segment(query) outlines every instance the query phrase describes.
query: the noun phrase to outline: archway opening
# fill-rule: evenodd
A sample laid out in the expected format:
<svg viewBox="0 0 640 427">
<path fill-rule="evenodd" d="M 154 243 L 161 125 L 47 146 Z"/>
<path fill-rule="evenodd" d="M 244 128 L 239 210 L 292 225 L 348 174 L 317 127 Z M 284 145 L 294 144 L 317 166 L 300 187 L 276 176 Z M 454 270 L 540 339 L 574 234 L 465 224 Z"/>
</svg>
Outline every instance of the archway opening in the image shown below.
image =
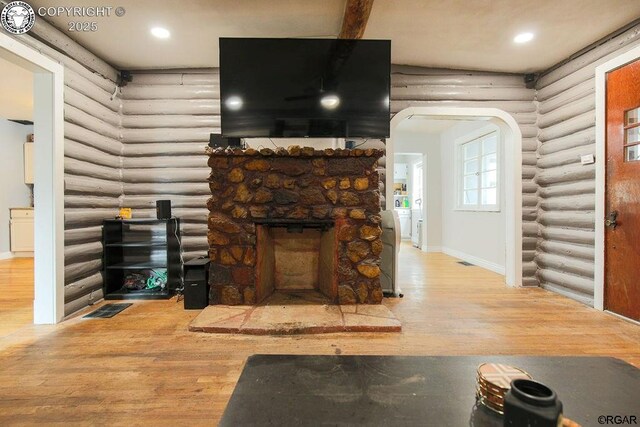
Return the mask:
<svg viewBox="0 0 640 427">
<path fill-rule="evenodd" d="M 442 219 L 446 214 L 447 229 L 459 232 L 465 226 L 485 231 L 489 231 L 489 219 L 493 228 L 499 225 L 502 245 L 498 244 L 487 235 L 478 232 L 472 245 L 495 244 L 493 261 L 477 257 L 472 259 L 482 266 L 482 261 L 489 261 L 483 266 L 505 275 L 505 284 L 512 286 L 522 286 L 522 137 L 518 125 L 509 114 L 501 110 L 489 108 L 412 107 L 401 111 L 391 119 L 391 137 L 387 142 L 387 170 L 385 182 L 385 196 L 388 203 L 387 208 L 414 209 L 416 196 L 407 187 L 398 198 L 398 184 L 396 180 L 403 172 L 397 172 L 394 162 L 397 153 L 416 154 L 422 157 L 424 200 L 419 209 L 423 218 L 420 249 L 426 251 L 443 251 L 442 243 L 438 244 L 437 227 L 443 232 Z M 439 137 L 424 137 L 424 143 L 420 144 L 420 138 L 411 146 L 403 136 L 407 129 L 425 127 L 430 123 L 435 128 L 440 128 Z M 467 185 L 465 189 L 464 161 L 473 166 L 474 155 L 479 169 L 467 168 Z M 490 136 L 494 133 L 500 152 L 492 155 Z M 475 223 L 465 221 L 464 213 L 475 212 Z M 498 178 L 496 185 L 488 185 L 491 175 Z M 498 161 L 500 172 L 490 166 L 491 161 Z M 416 161 L 406 167 L 406 171 L 412 171 Z M 416 220 L 410 229 L 416 233 Z M 402 196 L 409 198 L 408 208 Z M 459 250 L 458 257 L 463 258 L 464 252 Z M 484 172 L 480 166 L 482 162 L 486 163 Z M 487 147 L 482 154 L 482 145 Z M 447 238 L 456 238 L 454 233 Z M 473 147 L 479 147 L 477 154 Z M 469 158 L 463 158 L 466 151 Z M 397 199 L 404 201 L 398 205 Z M 405 219 L 405 227 L 410 223 Z"/>
</svg>

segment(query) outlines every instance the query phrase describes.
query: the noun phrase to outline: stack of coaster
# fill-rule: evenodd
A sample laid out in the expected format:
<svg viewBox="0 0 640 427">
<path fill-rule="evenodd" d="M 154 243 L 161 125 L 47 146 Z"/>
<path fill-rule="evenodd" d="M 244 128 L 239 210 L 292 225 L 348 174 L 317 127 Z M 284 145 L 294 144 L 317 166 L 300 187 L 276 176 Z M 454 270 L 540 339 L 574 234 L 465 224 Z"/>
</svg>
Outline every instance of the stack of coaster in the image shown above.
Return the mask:
<svg viewBox="0 0 640 427">
<path fill-rule="evenodd" d="M 529 374 L 518 368 L 507 365 L 494 363 L 485 363 L 480 365 L 477 369 L 476 399 L 483 405 L 489 409 L 500 414 L 504 414 L 504 397 L 509 390 L 511 382 L 515 379 L 532 379 Z"/>
</svg>

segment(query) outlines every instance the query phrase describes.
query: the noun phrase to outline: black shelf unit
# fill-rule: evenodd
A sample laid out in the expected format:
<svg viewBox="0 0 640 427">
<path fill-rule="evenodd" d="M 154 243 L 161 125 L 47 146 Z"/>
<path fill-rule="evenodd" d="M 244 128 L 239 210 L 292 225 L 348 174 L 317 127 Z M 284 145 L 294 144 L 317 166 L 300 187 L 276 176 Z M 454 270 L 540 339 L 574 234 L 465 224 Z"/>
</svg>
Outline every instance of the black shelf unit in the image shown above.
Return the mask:
<svg viewBox="0 0 640 427">
<path fill-rule="evenodd" d="M 180 221 L 178 217 L 168 219 L 107 219 L 103 221 L 103 248 L 104 298 L 110 300 L 133 299 L 167 299 L 172 297 L 182 281 L 182 263 L 180 253 Z M 162 290 L 128 290 L 123 287 L 124 279 L 127 273 L 133 270 L 167 269 L 167 287 Z"/>
</svg>

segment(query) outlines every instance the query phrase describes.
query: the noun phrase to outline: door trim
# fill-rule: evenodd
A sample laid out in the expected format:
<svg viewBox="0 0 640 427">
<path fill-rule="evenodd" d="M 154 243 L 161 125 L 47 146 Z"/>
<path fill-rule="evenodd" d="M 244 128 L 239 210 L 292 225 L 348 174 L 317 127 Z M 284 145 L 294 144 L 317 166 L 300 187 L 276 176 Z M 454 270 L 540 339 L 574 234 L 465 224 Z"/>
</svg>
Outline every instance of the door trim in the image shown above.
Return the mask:
<svg viewBox="0 0 640 427">
<path fill-rule="evenodd" d="M 64 117 L 64 69 L 62 65 L 11 37 L 0 33 L 0 57 L 33 72 L 34 80 L 34 133 L 39 143 L 38 149 L 34 151 L 34 194 L 36 202 L 34 212 L 34 291 L 33 318 L 35 324 L 54 324 L 62 321 L 64 314 Z"/>
<path fill-rule="evenodd" d="M 640 59 L 640 45 L 598 66 L 595 74 L 596 112 L 595 159 L 596 157 L 595 172 L 595 244 L 594 275 L 594 308 L 604 311 L 605 254 L 605 211 L 606 159 L 605 155 L 606 133 L 606 75 L 612 71 Z"/>
</svg>

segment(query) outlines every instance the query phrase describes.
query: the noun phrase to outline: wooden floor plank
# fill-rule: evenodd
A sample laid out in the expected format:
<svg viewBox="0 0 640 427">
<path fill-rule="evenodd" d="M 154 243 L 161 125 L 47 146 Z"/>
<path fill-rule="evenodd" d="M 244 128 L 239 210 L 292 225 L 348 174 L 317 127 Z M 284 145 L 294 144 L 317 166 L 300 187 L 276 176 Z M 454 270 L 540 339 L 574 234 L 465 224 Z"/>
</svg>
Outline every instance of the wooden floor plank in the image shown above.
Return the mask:
<svg viewBox="0 0 640 427">
<path fill-rule="evenodd" d="M 640 327 L 545 290 L 506 288 L 501 276 L 478 267 L 461 266 L 451 257 L 437 253 L 427 254 L 403 245 L 400 274 L 404 299 L 386 299 L 385 303 L 403 323 L 403 333 L 353 333 L 276 337 L 190 333 L 186 328 L 199 311 L 185 311 L 176 301 L 141 301 L 111 319 L 82 319 L 80 315 L 57 326 L 31 326 L 33 274 L 31 260 L 0 261 L 0 312 L 7 321 L 0 329 L 0 425 L 45 423 L 49 425 L 214 425 L 220 418 L 242 369 L 246 357 L 254 353 L 291 354 L 517 355 L 595 355 L 614 356 L 640 367 Z"/>
<path fill-rule="evenodd" d="M 34 293 L 33 278 L 33 258 L 14 258 L 6 260 L 0 260 L 0 338 L 10 335 L 33 321 L 32 309 Z"/>
</svg>

